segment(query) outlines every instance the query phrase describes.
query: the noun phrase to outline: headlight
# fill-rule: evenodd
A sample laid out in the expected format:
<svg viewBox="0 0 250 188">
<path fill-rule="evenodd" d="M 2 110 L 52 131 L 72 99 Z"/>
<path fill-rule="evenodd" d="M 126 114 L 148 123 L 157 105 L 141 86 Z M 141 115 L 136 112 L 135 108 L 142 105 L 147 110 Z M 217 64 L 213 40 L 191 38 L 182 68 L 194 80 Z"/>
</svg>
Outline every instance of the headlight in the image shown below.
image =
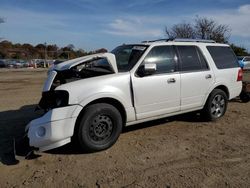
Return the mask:
<svg viewBox="0 0 250 188">
<path fill-rule="evenodd" d="M 67 91 L 59 90 L 60 91 L 55 91 L 55 105 L 56 107 L 60 107 L 67 106 L 68 105 L 69 95 Z"/>
<path fill-rule="evenodd" d="M 54 91 L 50 91 L 44 92 L 42 93 L 42 97 L 40 101 L 38 106 L 43 109 L 46 110 L 47 110 L 59 107 L 63 107 L 68 105 L 69 95 L 70 94 L 66 91 L 62 90 L 52 90 Z"/>
</svg>

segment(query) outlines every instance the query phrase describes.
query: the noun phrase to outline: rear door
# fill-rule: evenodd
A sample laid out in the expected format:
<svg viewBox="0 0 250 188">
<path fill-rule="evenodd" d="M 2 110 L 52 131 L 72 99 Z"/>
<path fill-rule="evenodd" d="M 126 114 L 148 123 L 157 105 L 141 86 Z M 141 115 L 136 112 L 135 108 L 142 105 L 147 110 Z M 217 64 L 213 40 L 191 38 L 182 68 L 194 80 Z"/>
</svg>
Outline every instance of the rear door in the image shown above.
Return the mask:
<svg viewBox="0 0 250 188">
<path fill-rule="evenodd" d="M 196 46 L 176 46 L 178 54 L 180 65 L 179 70 L 180 68 L 181 84 L 181 110 L 185 110 L 202 107 L 206 96 L 212 86 L 214 82 L 214 76 L 212 71 L 209 67 L 200 49 Z"/>
<path fill-rule="evenodd" d="M 145 64 L 156 64 L 157 69 L 155 73 L 151 75 L 144 76 L 140 76 L 137 71 L 132 77 L 132 85 L 134 93 L 135 110 L 136 110 L 137 119 L 142 119 L 165 114 L 173 112 L 180 111 L 180 76 L 179 72 L 176 72 L 176 64 L 177 58 L 173 46 L 157 46 L 152 48 L 145 58 L 143 62 L 140 66 L 138 70 Z"/>
</svg>

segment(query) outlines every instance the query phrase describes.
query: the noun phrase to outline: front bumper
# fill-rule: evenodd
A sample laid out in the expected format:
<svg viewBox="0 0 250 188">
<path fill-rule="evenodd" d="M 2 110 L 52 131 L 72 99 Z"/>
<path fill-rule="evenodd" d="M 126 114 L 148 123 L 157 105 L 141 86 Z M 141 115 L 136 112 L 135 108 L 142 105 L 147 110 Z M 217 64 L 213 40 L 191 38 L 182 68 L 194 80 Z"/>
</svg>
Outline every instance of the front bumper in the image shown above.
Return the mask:
<svg viewBox="0 0 250 188">
<path fill-rule="evenodd" d="M 74 128 L 76 121 L 77 117 L 76 113 L 74 113 L 76 109 L 79 110 L 79 105 L 71 105 L 73 106 L 69 106 L 60 108 L 56 108 L 49 111 L 41 117 L 37 119 L 31 121 L 26 127 L 26 131 L 28 131 L 29 145 L 39 149 L 39 151 L 45 151 L 59 147 L 66 144 L 70 142 L 74 132 Z"/>
</svg>

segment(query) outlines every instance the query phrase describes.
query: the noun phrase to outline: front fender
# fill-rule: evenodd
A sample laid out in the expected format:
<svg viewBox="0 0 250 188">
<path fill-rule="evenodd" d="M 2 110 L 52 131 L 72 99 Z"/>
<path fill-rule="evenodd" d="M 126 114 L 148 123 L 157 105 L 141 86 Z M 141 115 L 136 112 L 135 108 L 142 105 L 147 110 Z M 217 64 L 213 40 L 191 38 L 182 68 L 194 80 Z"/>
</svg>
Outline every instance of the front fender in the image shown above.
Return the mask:
<svg viewBox="0 0 250 188">
<path fill-rule="evenodd" d="M 93 95 L 81 101 L 80 105 L 76 108 L 72 114 L 73 117 L 78 117 L 83 108 L 85 107 L 92 102 L 96 100 L 107 98 L 114 99 L 120 102 L 124 108 L 126 113 L 127 121 L 132 121 L 136 120 L 135 111 L 133 106 L 128 104 L 125 99 L 124 99 L 119 96 L 115 95 L 111 93 L 106 92 L 104 93 L 99 93 L 95 95 Z"/>
</svg>

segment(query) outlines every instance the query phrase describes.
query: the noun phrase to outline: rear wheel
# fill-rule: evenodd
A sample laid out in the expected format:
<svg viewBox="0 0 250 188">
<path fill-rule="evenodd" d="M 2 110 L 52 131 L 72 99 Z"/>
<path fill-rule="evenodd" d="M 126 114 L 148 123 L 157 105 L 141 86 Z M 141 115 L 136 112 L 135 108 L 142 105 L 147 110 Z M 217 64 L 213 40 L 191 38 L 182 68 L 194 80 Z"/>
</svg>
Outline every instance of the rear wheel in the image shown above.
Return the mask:
<svg viewBox="0 0 250 188">
<path fill-rule="evenodd" d="M 206 103 L 202 111 L 202 115 L 206 120 L 211 121 L 215 120 L 221 117 L 225 114 L 227 107 L 228 102 L 227 97 L 227 96 L 224 91 L 223 91 L 220 89 L 214 89 L 208 98 Z"/>
<path fill-rule="evenodd" d="M 106 149 L 110 147 L 115 143 L 119 136 L 121 132 L 122 128 L 122 118 L 120 112 L 113 106 L 109 104 L 101 103 L 97 103 L 99 104 L 94 104 L 87 107 L 81 120 L 77 131 L 78 141 L 82 149 L 86 151 L 92 152 Z"/>
</svg>

